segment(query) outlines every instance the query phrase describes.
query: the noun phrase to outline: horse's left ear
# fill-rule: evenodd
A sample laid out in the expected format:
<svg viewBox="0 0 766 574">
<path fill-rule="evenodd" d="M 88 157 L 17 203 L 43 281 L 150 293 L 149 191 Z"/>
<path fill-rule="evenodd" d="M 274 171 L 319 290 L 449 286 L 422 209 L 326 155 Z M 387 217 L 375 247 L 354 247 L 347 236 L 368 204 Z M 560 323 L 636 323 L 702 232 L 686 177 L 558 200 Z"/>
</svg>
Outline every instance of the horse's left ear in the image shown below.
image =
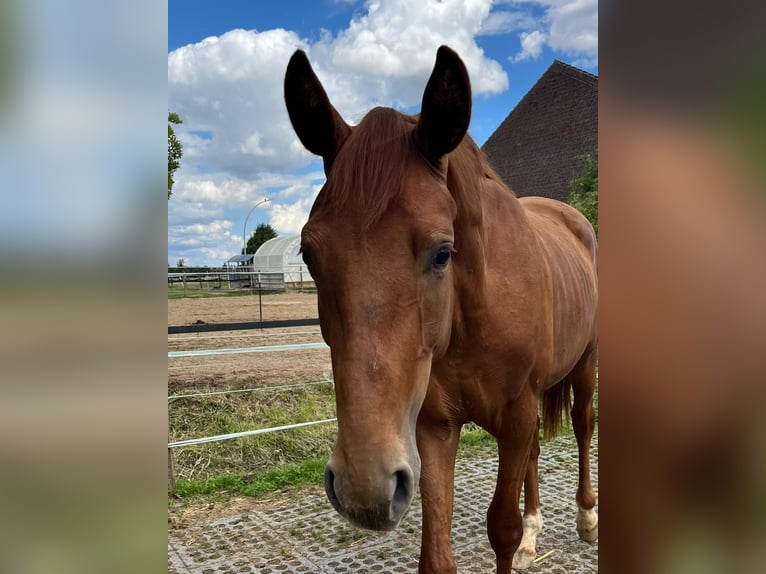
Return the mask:
<svg viewBox="0 0 766 574">
<path fill-rule="evenodd" d="M 467 132 L 470 123 L 472 102 L 469 76 L 463 62 L 455 52 L 446 46 L 441 46 L 437 52 L 435 65 L 424 92 L 420 117 L 416 130 L 416 138 L 422 150 L 430 159 L 437 160 L 457 147 Z"/>
</svg>

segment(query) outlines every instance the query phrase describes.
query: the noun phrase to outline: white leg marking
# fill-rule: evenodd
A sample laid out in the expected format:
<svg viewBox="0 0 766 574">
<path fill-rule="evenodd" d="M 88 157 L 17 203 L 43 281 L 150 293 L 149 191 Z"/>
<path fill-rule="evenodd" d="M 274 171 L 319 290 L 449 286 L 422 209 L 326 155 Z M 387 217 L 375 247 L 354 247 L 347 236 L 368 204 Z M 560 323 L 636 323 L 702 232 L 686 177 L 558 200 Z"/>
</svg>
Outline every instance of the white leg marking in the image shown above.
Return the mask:
<svg viewBox="0 0 766 574">
<path fill-rule="evenodd" d="M 542 530 L 543 524 L 542 516 L 539 508 L 535 513 L 523 516 L 523 533 L 521 542 L 513 558 L 512 568 L 520 570 L 528 568 L 532 563 L 536 555 L 536 540 L 538 533 Z"/>
<path fill-rule="evenodd" d="M 588 510 L 578 507 L 578 511 L 576 519 L 576 523 L 577 531 L 581 539 L 588 542 L 595 542 L 598 538 L 598 516 L 594 508 Z"/>
</svg>

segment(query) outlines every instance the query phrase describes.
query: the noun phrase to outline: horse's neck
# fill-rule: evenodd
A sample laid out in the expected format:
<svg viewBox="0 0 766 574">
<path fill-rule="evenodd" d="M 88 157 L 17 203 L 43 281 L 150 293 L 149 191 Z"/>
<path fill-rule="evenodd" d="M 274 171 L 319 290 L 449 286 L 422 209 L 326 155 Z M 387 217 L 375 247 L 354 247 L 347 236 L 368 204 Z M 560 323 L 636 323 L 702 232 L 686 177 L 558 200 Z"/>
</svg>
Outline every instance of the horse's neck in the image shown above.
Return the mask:
<svg viewBox="0 0 766 574">
<path fill-rule="evenodd" d="M 485 205 L 480 193 L 476 198 L 455 198 L 458 202 L 458 215 L 455 222 L 456 265 L 454 272 L 454 308 L 453 335 L 461 338 L 467 335 L 481 319 L 487 305 L 487 265 L 488 229 L 486 228 Z"/>
<path fill-rule="evenodd" d="M 499 250 L 506 252 L 517 251 L 512 243 L 520 241 L 522 237 L 531 237 L 533 233 L 521 202 L 505 186 L 490 178 L 484 178 L 481 192 L 474 196 L 470 207 L 458 205 L 458 216 L 455 222 L 457 261 L 454 277 L 454 314 L 453 329 L 457 329 L 456 337 L 472 337 L 479 332 L 485 333 L 488 316 L 496 311 L 497 303 L 497 294 L 493 297 L 488 284 L 488 274 L 498 270 L 491 270 L 488 255 Z M 511 273 L 517 264 L 509 261 L 505 273 Z M 502 203 L 502 209 L 498 211 L 498 202 Z M 502 246 L 497 242 L 502 237 Z"/>
</svg>

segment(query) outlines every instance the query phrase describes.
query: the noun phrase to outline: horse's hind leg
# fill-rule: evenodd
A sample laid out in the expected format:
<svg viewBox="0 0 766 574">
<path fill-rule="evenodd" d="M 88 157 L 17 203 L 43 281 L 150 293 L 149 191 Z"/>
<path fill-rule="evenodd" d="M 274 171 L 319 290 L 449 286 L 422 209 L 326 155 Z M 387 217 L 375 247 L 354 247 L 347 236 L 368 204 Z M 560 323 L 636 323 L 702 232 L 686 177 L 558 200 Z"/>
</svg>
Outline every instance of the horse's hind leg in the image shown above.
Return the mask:
<svg viewBox="0 0 766 574">
<path fill-rule="evenodd" d="M 522 522 L 523 528 L 522 539 L 513 559 L 513 569 L 522 570 L 528 568 L 532 563 L 536 555 L 536 539 L 542 528 L 543 524 L 540 508 L 538 478 L 538 459 L 540 451 L 539 442 L 539 419 L 538 422 L 538 430 L 534 436 L 524 482 L 525 499 L 524 506 L 524 513 Z"/>
<path fill-rule="evenodd" d="M 591 348 L 585 352 L 576 366 L 567 377 L 572 385 L 574 400 L 571 414 L 573 427 L 578 444 L 579 466 L 579 479 L 576 497 L 578 508 L 576 523 L 578 533 L 581 539 L 593 543 L 598 537 L 598 517 L 595 510 L 596 497 L 592 487 L 590 473 L 590 447 L 595 425 L 595 416 L 593 406 L 593 400 L 596 384 L 596 354 L 595 349 Z"/>
</svg>

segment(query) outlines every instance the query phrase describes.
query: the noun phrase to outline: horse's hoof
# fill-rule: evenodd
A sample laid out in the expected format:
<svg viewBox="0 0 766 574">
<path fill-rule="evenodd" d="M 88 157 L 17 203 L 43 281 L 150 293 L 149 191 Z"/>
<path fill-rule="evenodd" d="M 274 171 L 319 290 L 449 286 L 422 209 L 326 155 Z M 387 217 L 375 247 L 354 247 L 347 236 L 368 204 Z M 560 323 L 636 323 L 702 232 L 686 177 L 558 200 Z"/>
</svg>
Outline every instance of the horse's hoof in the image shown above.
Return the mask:
<svg viewBox="0 0 766 574">
<path fill-rule="evenodd" d="M 592 543 L 596 542 L 598 538 L 598 525 L 589 530 L 578 530 L 578 534 L 582 540 L 587 542 Z"/>
<path fill-rule="evenodd" d="M 598 516 L 594 509 L 585 510 L 579 508 L 576 520 L 577 531 L 581 540 L 591 543 L 596 542 L 598 538 Z"/>
<path fill-rule="evenodd" d="M 512 568 L 516 570 L 523 570 L 527 569 L 531 566 L 536 555 L 534 551 L 530 551 L 526 549 L 521 549 L 514 554 L 512 565 Z"/>
</svg>

